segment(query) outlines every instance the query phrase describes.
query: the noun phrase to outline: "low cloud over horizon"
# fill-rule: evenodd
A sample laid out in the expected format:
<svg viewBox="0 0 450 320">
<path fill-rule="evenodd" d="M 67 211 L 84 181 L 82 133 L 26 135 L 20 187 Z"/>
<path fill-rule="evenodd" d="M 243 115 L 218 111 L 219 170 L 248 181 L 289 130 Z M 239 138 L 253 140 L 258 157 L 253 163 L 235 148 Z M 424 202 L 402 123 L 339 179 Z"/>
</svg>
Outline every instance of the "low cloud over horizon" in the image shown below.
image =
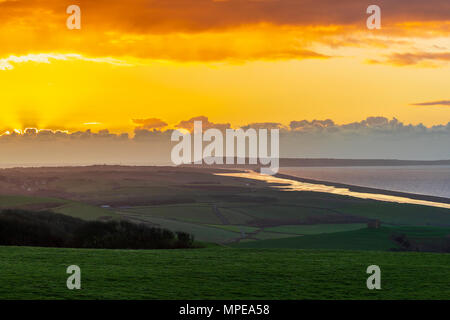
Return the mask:
<svg viewBox="0 0 450 320">
<path fill-rule="evenodd" d="M 194 128 L 194 121 L 201 121 L 203 130 L 213 128 L 221 130 L 232 129 L 280 129 L 281 132 L 291 131 L 314 132 L 318 131 L 331 133 L 339 131 L 348 131 L 360 129 L 387 130 L 411 130 L 418 129 L 432 132 L 443 128 L 447 128 L 450 122 L 431 126 L 426 126 L 422 123 L 416 124 L 406 124 L 400 121 L 395 117 L 391 119 L 381 116 L 372 116 L 360 121 L 349 122 L 340 124 L 331 119 L 297 120 L 290 121 L 287 125 L 279 122 L 253 122 L 239 126 L 232 125 L 231 123 L 216 123 L 210 120 L 208 116 L 200 115 L 186 120 L 182 120 L 174 124 L 170 124 L 164 120 L 159 118 L 130 119 L 134 126 L 134 135 L 141 131 L 160 132 L 171 132 L 177 129 L 184 129 L 192 132 Z M 72 130 L 64 129 L 62 125 L 61 128 L 56 129 L 50 128 L 44 128 L 40 129 L 31 127 L 23 130 L 11 129 L 0 129 L 0 138 L 17 137 L 21 136 L 25 137 L 42 136 L 66 136 L 75 137 L 98 136 L 130 136 L 127 132 L 112 133 L 108 128 L 99 129 L 96 134 L 91 128 L 84 130 Z M 424 106 L 441 105 L 450 105 L 450 100 L 443 100 L 441 101 L 415 103 L 410 105 Z M 98 125 L 102 124 L 101 122 L 84 123 L 85 125 Z"/>
<path fill-rule="evenodd" d="M 437 160 L 450 159 L 450 150 L 447 145 L 450 140 L 450 123 L 428 127 L 421 125 L 405 124 L 395 118 L 391 119 L 383 117 L 370 117 L 362 121 L 343 124 L 337 124 L 332 119 L 320 120 L 301 120 L 291 121 L 288 126 L 280 123 L 252 123 L 241 127 L 245 129 L 276 128 L 280 129 L 280 157 L 317 158 L 392 159 L 415 160 Z M 134 119 L 136 127 L 133 137 L 126 133 L 112 133 L 106 129 L 95 132 L 90 130 L 74 132 L 28 129 L 22 133 L 14 132 L 0 136 L 0 147 L 2 151 L 0 166 L 43 165 L 86 165 L 90 164 L 157 165 L 170 165 L 170 152 L 175 143 L 170 140 L 173 129 L 166 127 L 167 123 L 158 118 Z M 202 120 L 206 125 L 204 129 L 215 128 L 222 130 L 230 128 L 231 124 L 213 123 L 205 115 L 180 122 L 175 127 L 191 130 L 194 120 Z"/>
</svg>

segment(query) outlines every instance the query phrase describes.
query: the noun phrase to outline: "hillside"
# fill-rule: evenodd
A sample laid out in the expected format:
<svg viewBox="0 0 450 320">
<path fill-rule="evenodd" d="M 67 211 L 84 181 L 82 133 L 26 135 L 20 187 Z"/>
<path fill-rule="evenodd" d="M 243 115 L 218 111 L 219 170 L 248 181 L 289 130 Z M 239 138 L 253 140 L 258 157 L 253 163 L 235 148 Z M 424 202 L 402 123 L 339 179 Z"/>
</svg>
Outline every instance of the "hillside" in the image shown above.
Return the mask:
<svg viewBox="0 0 450 320">
<path fill-rule="evenodd" d="M 287 192 L 276 189 L 266 182 L 234 177 L 216 175 L 230 170 L 207 168 L 94 166 L 90 167 L 48 168 L 21 168 L 0 170 L 0 209 L 16 209 L 40 211 L 51 211 L 86 220 L 126 220 L 176 231 L 183 231 L 194 235 L 196 240 L 223 244 L 244 243 L 281 239 L 309 235 L 317 235 L 317 243 L 325 246 L 314 246 L 310 248 L 336 248 L 337 243 L 344 244 L 338 249 L 378 249 L 388 250 L 396 245 L 389 240 L 390 234 L 385 234 L 382 240 L 383 246 L 378 244 L 379 240 L 375 238 L 365 247 L 350 247 L 342 242 L 333 242 L 327 247 L 327 234 L 366 229 L 368 222 L 378 219 L 383 227 L 450 228 L 450 215 L 448 209 L 354 198 L 342 195 L 306 191 L 298 192 Z M 350 237 L 359 233 L 347 233 L 345 237 Z M 355 237 L 349 241 L 357 242 Z"/>
<path fill-rule="evenodd" d="M 0 209 L 29 210 L 37 217 L 49 211 L 86 221 L 114 223 L 120 221 L 140 223 L 148 227 L 158 227 L 191 233 L 208 248 L 201 249 L 167 250 L 114 250 L 24 247 L 0 247 L 0 297 L 7 299 L 381 299 L 449 299 L 450 254 L 414 252 L 392 252 L 402 246 L 402 250 L 440 251 L 439 245 L 447 243 L 450 229 L 449 209 L 360 199 L 341 195 L 307 191 L 297 192 L 280 191 L 265 182 L 214 174 L 226 170 L 191 168 L 98 166 L 93 167 L 9 169 L 0 171 Z M 71 291 L 66 289 L 66 267 L 77 264 L 82 270 L 82 291 Z M 382 290 L 375 292 L 366 289 L 367 267 L 373 264 L 380 265 L 382 272 Z M 381 229 L 369 229 L 367 225 L 377 219 L 381 222 Z M 411 247 L 404 247 L 403 243 L 413 243 Z"/>
<path fill-rule="evenodd" d="M 361 228 L 356 230 L 346 231 L 338 231 L 335 229 L 331 231 L 318 232 L 315 234 L 308 234 L 300 236 L 266 240 L 242 242 L 234 245 L 234 247 L 243 248 L 279 248 L 302 249 L 332 249 L 355 250 L 374 250 L 387 251 L 398 250 L 401 248 L 398 242 L 394 241 L 394 237 L 404 236 L 413 244 L 411 250 L 429 249 L 424 251 L 431 251 L 432 249 L 443 252 L 448 252 L 450 242 L 445 238 L 450 232 L 450 228 L 428 227 L 383 227 L 378 229 Z M 434 247 L 429 244 L 434 242 Z M 438 247 L 445 248 L 439 250 Z"/>
<path fill-rule="evenodd" d="M 66 249 L 11 247 L 0 247 L 0 297 L 7 299 L 450 299 L 448 284 L 450 280 L 450 255 L 446 254 L 303 250 L 274 250 L 217 248 L 185 250 L 114 250 Z M 382 271 L 381 290 L 372 292 L 366 288 L 366 268 L 373 263 L 379 265 Z M 81 290 L 70 291 L 66 287 L 66 268 L 73 263 L 81 267 Z"/>
</svg>

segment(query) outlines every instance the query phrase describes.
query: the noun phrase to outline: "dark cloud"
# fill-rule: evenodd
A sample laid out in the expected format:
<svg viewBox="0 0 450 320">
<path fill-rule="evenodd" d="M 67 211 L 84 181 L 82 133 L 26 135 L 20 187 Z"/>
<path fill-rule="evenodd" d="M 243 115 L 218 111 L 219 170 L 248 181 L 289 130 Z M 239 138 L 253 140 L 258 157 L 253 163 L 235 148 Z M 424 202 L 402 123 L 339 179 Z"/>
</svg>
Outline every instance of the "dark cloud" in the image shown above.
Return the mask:
<svg viewBox="0 0 450 320">
<path fill-rule="evenodd" d="M 160 129 L 166 127 L 168 124 L 160 119 L 156 118 L 150 118 L 146 119 L 132 119 L 132 122 L 137 125 L 137 129 Z"/>
<path fill-rule="evenodd" d="M 366 9 L 372 2 L 357 0 L 290 0 L 268 1 L 240 0 L 217 1 L 207 0 L 95 0 L 78 0 L 73 2 L 81 6 L 85 23 L 100 28 L 106 28 L 112 30 L 125 30 L 144 33 L 151 32 L 194 32 L 206 30 L 222 29 L 244 25 L 264 22 L 282 25 L 304 25 L 319 24 L 323 25 L 348 24 L 359 24 L 364 25 L 366 17 Z M 447 21 L 450 14 L 450 5 L 448 0 L 379 0 L 375 3 L 381 7 L 384 21 L 404 22 L 409 21 Z M 0 17 L 4 22 L 9 19 L 25 17 L 24 23 L 29 19 L 23 14 L 32 12 L 55 15 L 54 20 L 65 16 L 65 8 L 68 4 L 59 0 L 17 0 L 0 2 Z"/>
<path fill-rule="evenodd" d="M 335 125 L 334 121 L 328 119 L 326 120 L 315 120 L 311 121 L 311 122 L 306 120 L 296 121 L 291 121 L 289 126 L 291 130 L 307 130 L 312 128 L 319 129 L 334 127 Z"/>
<path fill-rule="evenodd" d="M 377 60 L 373 59 L 367 61 L 371 64 L 389 64 L 397 66 L 406 66 L 415 65 L 423 62 L 427 63 L 431 63 L 431 67 L 432 66 L 436 65 L 433 63 L 446 62 L 450 61 L 450 52 L 418 52 L 414 53 L 395 53 L 388 56 L 386 60 Z"/>
<path fill-rule="evenodd" d="M 384 39 L 371 39 L 365 34 L 361 36 L 358 32 L 366 32 L 367 7 L 374 3 L 357 0 L 281 0 L 277 1 L 233 0 L 222 1 L 204 0 L 81 0 L 73 1 L 82 9 L 82 29 L 76 32 L 69 32 L 64 24 L 67 18 L 66 9 L 70 3 L 58 0 L 12 0 L 0 2 L 0 57 L 5 58 L 11 55 L 24 55 L 37 52 L 73 52 L 96 57 L 131 57 L 183 61 L 241 61 L 285 59 L 326 59 L 331 57 L 310 47 L 313 42 L 325 44 L 332 47 L 369 45 L 389 47 L 399 41 L 385 38 L 395 35 L 405 38 L 441 36 L 448 34 L 450 26 L 447 22 L 450 15 L 450 2 L 446 0 L 379 0 L 375 3 L 381 7 L 383 28 L 377 31 Z M 402 65 L 414 64 L 422 60 L 446 60 L 444 52 L 439 56 L 431 57 L 393 56 L 387 63 Z M 251 46 L 247 46 L 245 36 L 253 32 Z M 242 34 L 231 34 L 235 29 L 244 30 Z"/>
<path fill-rule="evenodd" d="M 428 102 L 416 103 L 410 105 L 419 106 L 450 106 L 450 100 L 442 100 L 440 101 L 434 101 Z"/>
<path fill-rule="evenodd" d="M 180 123 L 176 125 L 176 128 L 183 129 L 185 129 L 192 132 L 194 129 L 194 122 L 197 121 L 201 121 L 203 130 L 206 130 L 211 128 L 215 128 L 221 130 L 225 130 L 231 128 L 231 125 L 228 123 L 214 123 L 209 121 L 208 117 L 204 116 L 197 116 L 199 117 L 194 117 L 188 120 L 181 121 Z"/>
<path fill-rule="evenodd" d="M 251 123 L 245 126 L 241 127 L 244 130 L 246 130 L 250 128 L 255 129 L 284 129 L 284 126 L 280 123 L 268 122 L 265 122 L 261 123 Z"/>
<path fill-rule="evenodd" d="M 105 30 L 122 32 L 141 33 L 196 32 L 231 28 L 249 24 L 268 23 L 279 25 L 359 25 L 364 28 L 367 16 L 366 9 L 372 2 L 357 0 L 290 0 L 268 1 L 240 0 L 217 1 L 207 0 L 95 0 L 78 0 L 73 3 L 80 5 L 83 15 L 83 24 L 103 32 Z M 381 7 L 383 22 L 394 22 L 447 21 L 450 14 L 450 4 L 448 0 L 379 0 L 375 3 Z M 44 21 L 56 26 L 67 17 L 65 10 L 69 3 L 58 0 L 16 0 L 14 1 L 0 1 L 0 20 L 4 23 L 16 20 L 24 24 L 40 22 L 42 29 Z"/>
</svg>

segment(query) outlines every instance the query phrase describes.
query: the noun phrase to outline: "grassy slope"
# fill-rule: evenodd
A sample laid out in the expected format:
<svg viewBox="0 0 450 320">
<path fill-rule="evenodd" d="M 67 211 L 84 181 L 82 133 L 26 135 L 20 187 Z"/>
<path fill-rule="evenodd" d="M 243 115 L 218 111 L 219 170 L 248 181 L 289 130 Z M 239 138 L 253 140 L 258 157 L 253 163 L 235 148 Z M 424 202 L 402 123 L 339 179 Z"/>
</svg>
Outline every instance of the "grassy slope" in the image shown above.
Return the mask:
<svg viewBox="0 0 450 320">
<path fill-rule="evenodd" d="M 369 229 L 367 228 L 356 230 L 322 234 L 315 234 L 277 239 L 238 243 L 232 246 L 243 248 L 279 248 L 302 249 L 332 249 L 355 250 L 388 250 L 399 247 L 391 239 L 391 235 L 396 234 L 404 234 L 413 239 L 435 238 L 444 237 L 450 233 L 450 228 L 430 227 L 411 227 L 383 227 L 379 229 Z"/>
<path fill-rule="evenodd" d="M 14 247 L 0 247 L 0 298 L 9 299 L 289 299 L 450 299 L 448 284 L 450 280 L 450 255 L 442 254 L 300 250 L 274 250 L 215 248 L 191 250 L 160 250 L 148 251 L 57 249 Z M 366 267 L 372 264 L 378 264 L 382 271 L 382 291 L 369 291 L 366 287 Z M 66 288 L 66 267 L 72 264 L 80 265 L 82 272 L 82 291 L 71 291 Z"/>
<path fill-rule="evenodd" d="M 112 210 L 99 207 L 81 203 L 72 202 L 67 204 L 67 205 L 51 210 L 55 212 L 87 220 L 94 220 L 98 219 L 102 217 L 107 217 L 116 218 L 119 216 Z"/>
<path fill-rule="evenodd" d="M 292 234 L 305 235 L 314 234 L 331 233 L 347 231 L 356 230 L 360 229 L 367 228 L 367 224 L 318 224 L 316 225 L 293 225 L 281 226 L 269 228 L 265 228 L 265 231 Z"/>
<path fill-rule="evenodd" d="M 184 221 L 193 223 L 212 224 L 220 224 L 221 222 L 214 213 L 210 204 L 199 204 L 196 203 L 192 204 L 163 205 L 156 206 L 136 207 L 125 211 L 140 214 L 144 216 L 151 216 L 163 218 L 176 219 Z"/>
<path fill-rule="evenodd" d="M 131 219 L 140 222 L 147 222 L 167 228 L 193 233 L 197 240 L 224 243 L 239 240 L 242 230 L 248 239 L 284 238 L 288 235 L 343 231 L 350 226 L 349 222 L 360 223 L 368 219 L 380 219 L 383 226 L 392 225 L 401 226 L 433 226 L 450 227 L 450 210 L 446 209 L 372 201 L 331 194 L 312 192 L 284 192 L 270 187 L 263 182 L 213 175 L 217 170 L 186 168 L 97 166 L 95 167 L 63 168 L 45 168 L 5 170 L 1 173 L 5 178 L 0 187 L 0 192 L 22 194 L 22 196 L 0 196 L 0 208 L 13 207 L 34 210 L 49 210 L 89 220 L 106 217 Z M 106 204 L 122 208 L 107 210 L 99 207 Z M 31 194 L 43 195 L 47 198 L 31 197 Z M 24 189 L 24 185 L 31 186 L 33 190 Z M 159 205 L 150 205 L 155 200 Z M 64 200 L 55 198 L 63 196 Z"/>
<path fill-rule="evenodd" d="M 332 249 L 355 250 L 387 250 L 398 247 L 390 238 L 391 231 L 389 228 L 371 229 L 367 229 L 332 233 L 301 236 L 278 239 L 273 239 L 237 244 L 236 247 L 245 248 L 280 248 L 303 249 Z"/>
<path fill-rule="evenodd" d="M 194 235 L 196 240 L 202 241 L 218 243 L 230 241 L 239 237 L 239 233 L 214 227 L 210 227 L 206 225 L 189 223 L 187 222 L 168 219 L 164 219 L 156 217 L 144 216 L 137 215 L 135 216 L 127 216 L 130 218 L 136 217 L 136 220 L 131 220 L 138 223 L 143 222 L 149 222 L 157 226 L 168 229 L 174 231 L 182 231 L 190 233 Z"/>
<path fill-rule="evenodd" d="M 49 203 L 56 204 L 61 203 L 59 204 L 64 205 L 67 201 L 55 198 L 41 197 L 32 196 L 12 195 L 0 195 L 0 208 L 14 208 L 28 205 L 37 204 Z"/>
</svg>

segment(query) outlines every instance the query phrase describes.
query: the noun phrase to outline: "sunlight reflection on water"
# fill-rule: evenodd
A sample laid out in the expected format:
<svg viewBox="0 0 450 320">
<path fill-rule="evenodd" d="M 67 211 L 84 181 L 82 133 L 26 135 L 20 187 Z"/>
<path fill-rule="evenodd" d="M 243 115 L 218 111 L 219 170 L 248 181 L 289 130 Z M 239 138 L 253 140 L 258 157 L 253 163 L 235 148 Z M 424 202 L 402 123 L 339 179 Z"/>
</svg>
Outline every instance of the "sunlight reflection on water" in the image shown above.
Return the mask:
<svg viewBox="0 0 450 320">
<path fill-rule="evenodd" d="M 402 197 L 389 195 L 369 193 L 365 193 L 352 191 L 346 188 L 340 188 L 319 184 L 315 184 L 297 181 L 295 180 L 280 178 L 268 175 L 264 175 L 254 172 L 245 172 L 241 173 L 218 173 L 215 175 L 223 176 L 236 177 L 257 180 L 273 184 L 284 184 L 282 185 L 274 185 L 270 187 L 281 189 L 284 191 L 307 191 L 328 193 L 354 197 L 364 199 L 369 199 L 381 201 L 429 206 L 450 209 L 450 204 L 423 200 L 411 199 L 406 197 Z"/>
</svg>

